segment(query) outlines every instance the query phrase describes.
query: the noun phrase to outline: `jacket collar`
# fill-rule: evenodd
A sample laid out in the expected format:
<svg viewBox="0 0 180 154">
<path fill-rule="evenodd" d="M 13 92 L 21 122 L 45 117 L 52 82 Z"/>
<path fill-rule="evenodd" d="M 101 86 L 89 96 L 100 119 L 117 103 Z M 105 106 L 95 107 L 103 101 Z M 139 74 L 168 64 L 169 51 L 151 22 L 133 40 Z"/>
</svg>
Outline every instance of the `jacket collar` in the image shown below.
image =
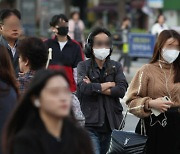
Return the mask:
<svg viewBox="0 0 180 154">
<path fill-rule="evenodd" d="M 114 67 L 111 63 L 111 61 L 108 57 L 108 60 L 107 58 L 103 66 L 104 72 L 104 77 L 108 75 L 113 74 L 115 71 L 115 65 Z M 96 75 L 100 73 L 100 70 L 96 62 L 94 61 L 96 60 L 91 59 L 91 68 L 93 69 L 90 69 L 90 73 L 91 71 L 95 73 Z"/>
<path fill-rule="evenodd" d="M 106 60 L 103 65 L 103 69 L 106 69 L 108 67 L 109 59 L 106 59 Z M 95 60 L 93 58 L 92 61 L 94 68 L 98 68 L 99 70 L 99 67 Z"/>
<path fill-rule="evenodd" d="M 67 35 L 67 42 L 71 41 L 72 39 L 71 40 L 70 36 Z M 58 39 L 56 35 L 53 39 L 54 41 L 58 42 Z"/>
<path fill-rule="evenodd" d="M 35 75 L 36 71 L 32 70 L 28 71 L 29 72 L 22 74 L 24 75 L 19 75 L 19 78 L 24 78 L 22 79 L 31 78 Z"/>
<path fill-rule="evenodd" d="M 161 67 L 160 68 L 162 67 L 164 69 L 170 69 L 173 65 L 174 64 L 170 64 L 164 61 L 160 60 L 159 60 L 153 64 L 157 67 Z"/>
<path fill-rule="evenodd" d="M 5 47 L 9 49 L 10 48 L 8 44 L 8 43 L 5 38 L 1 35 L 0 38 L 0 44 Z"/>
<path fill-rule="evenodd" d="M 11 50 L 11 48 L 8 43 L 6 39 L 1 35 L 0 38 L 0 44 L 7 48 L 9 50 Z M 16 47 L 18 43 L 18 39 L 17 41 L 16 39 L 14 47 Z"/>
</svg>

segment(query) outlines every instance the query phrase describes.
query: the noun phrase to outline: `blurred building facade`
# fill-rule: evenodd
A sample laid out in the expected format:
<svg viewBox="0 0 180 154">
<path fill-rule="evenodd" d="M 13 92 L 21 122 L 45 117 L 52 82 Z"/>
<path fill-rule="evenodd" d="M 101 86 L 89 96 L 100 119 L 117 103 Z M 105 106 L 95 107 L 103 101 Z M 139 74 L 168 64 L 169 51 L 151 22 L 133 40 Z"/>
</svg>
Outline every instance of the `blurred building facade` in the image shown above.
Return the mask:
<svg viewBox="0 0 180 154">
<path fill-rule="evenodd" d="M 65 9 L 65 5 L 64 0 L 17 0 L 16 3 L 16 7 L 21 11 L 22 15 L 22 21 L 25 35 L 35 35 L 37 34 L 41 36 L 48 36 L 49 22 L 51 18 L 54 14 L 64 13 L 66 8 Z M 69 0 L 65 0 L 67 1 Z"/>
<path fill-rule="evenodd" d="M 142 10 L 142 9 L 146 2 L 146 0 L 89 0 L 88 11 L 88 17 L 89 21 L 93 23 L 96 22 L 101 22 L 106 27 L 109 25 L 114 25 L 116 26 L 121 24 L 123 18 L 126 16 L 130 17 L 132 20 L 132 25 L 136 27 L 145 28 L 147 27 L 146 22 L 141 22 L 143 21 L 141 20 L 146 21 L 147 16 Z"/>
<path fill-rule="evenodd" d="M 16 0 L 15 7 L 19 9 L 21 11 L 22 15 L 22 21 L 24 29 L 25 35 L 39 35 L 43 37 L 47 37 L 51 36 L 51 33 L 49 29 L 49 22 L 53 15 L 62 13 L 67 15 L 66 16 L 69 18 L 70 16 L 72 5 L 79 5 L 79 9 L 77 9 L 81 11 L 81 16 L 84 15 L 85 9 L 86 7 L 83 6 L 87 3 L 84 3 L 88 0 L 83 0 L 83 2 L 80 2 L 80 0 Z"/>
<path fill-rule="evenodd" d="M 167 20 L 166 21 L 169 26 L 173 28 L 178 28 L 180 25 L 180 0 L 89 0 L 88 3 L 88 20 L 92 23 L 98 22 L 97 23 L 97 25 L 108 27 L 108 25 L 120 25 L 123 17 L 125 16 L 129 16 L 131 18 L 132 22 L 132 27 L 146 30 L 147 32 L 149 31 L 156 20 L 158 14 L 163 13 L 165 16 Z"/>
<path fill-rule="evenodd" d="M 158 15 L 159 14 L 163 14 L 166 18 L 166 24 L 171 28 L 176 30 L 180 32 L 180 17 L 179 19 L 180 13 L 180 1 L 178 0 L 147 0 L 146 6 L 144 7 L 144 11 L 147 13 L 148 17 L 148 28 L 150 29 L 151 27 L 154 23 L 155 22 Z"/>
<path fill-rule="evenodd" d="M 50 36 L 49 30 L 49 22 L 52 16 L 56 14 L 65 13 L 70 18 L 70 12 L 74 10 L 79 10 L 81 17 L 86 24 L 86 28 L 91 28 L 94 26 L 103 26 L 109 28 L 110 30 L 117 27 L 121 25 L 122 18 L 125 16 L 129 16 L 132 21 L 132 27 L 146 30 L 148 32 L 155 21 L 158 14 L 163 13 L 166 17 L 166 23 L 171 27 L 179 29 L 180 25 L 180 0 L 0 0 L 0 9 L 9 7 L 12 8 L 16 8 L 20 10 L 22 14 L 22 21 L 24 29 L 25 35 L 38 35 L 46 37 Z"/>
</svg>

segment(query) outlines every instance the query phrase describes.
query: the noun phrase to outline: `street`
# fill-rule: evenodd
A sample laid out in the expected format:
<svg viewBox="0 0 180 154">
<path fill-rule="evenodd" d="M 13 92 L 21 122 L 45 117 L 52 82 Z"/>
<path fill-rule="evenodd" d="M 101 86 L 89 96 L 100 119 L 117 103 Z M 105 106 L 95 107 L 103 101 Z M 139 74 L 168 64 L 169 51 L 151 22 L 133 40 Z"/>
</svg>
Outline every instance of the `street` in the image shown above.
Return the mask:
<svg viewBox="0 0 180 154">
<path fill-rule="evenodd" d="M 146 59 L 140 58 L 136 61 L 132 61 L 131 65 L 130 72 L 129 74 L 126 73 L 125 75 L 128 82 L 130 85 L 130 83 L 132 79 L 135 74 L 139 69 L 141 67 L 145 64 L 149 63 L 149 59 Z M 126 122 L 124 130 L 127 131 L 134 131 L 137 123 L 139 119 L 130 113 L 128 113 L 126 120 Z M 119 56 L 120 56 L 118 52 L 114 52 L 113 54 L 112 52 L 111 59 L 114 60 L 118 60 Z M 126 96 L 120 101 L 122 104 L 124 109 L 123 113 L 124 115 L 127 109 L 127 105 L 126 107 L 125 100 Z"/>
</svg>

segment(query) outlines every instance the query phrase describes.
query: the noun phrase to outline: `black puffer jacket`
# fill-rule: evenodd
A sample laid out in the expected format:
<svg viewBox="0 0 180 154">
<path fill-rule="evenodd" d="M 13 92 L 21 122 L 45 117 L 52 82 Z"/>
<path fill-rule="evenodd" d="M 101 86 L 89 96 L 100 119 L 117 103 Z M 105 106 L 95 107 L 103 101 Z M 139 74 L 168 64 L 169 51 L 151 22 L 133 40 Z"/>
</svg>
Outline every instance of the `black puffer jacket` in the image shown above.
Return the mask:
<svg viewBox="0 0 180 154">
<path fill-rule="evenodd" d="M 120 103 L 119 98 L 123 98 L 127 89 L 128 85 L 125 77 L 123 73 L 122 67 L 120 63 L 109 59 L 105 62 L 104 66 L 105 72 L 104 70 L 103 81 L 100 78 L 100 71 L 97 65 L 94 60 L 90 59 L 79 63 L 77 68 L 78 76 L 78 87 L 77 94 L 79 98 L 81 104 L 81 108 L 85 116 L 85 125 L 88 127 L 94 127 L 98 126 L 100 127 L 104 124 L 105 116 L 105 112 L 107 115 L 107 117 L 112 131 L 115 127 L 117 129 L 122 119 L 122 111 L 123 109 L 121 104 Z M 111 94 L 110 96 L 102 94 L 101 91 L 101 86 L 100 84 L 104 82 L 115 82 L 116 86 L 112 88 L 111 89 Z M 83 80 L 87 75 L 91 82 L 92 83 L 85 83 Z"/>
</svg>

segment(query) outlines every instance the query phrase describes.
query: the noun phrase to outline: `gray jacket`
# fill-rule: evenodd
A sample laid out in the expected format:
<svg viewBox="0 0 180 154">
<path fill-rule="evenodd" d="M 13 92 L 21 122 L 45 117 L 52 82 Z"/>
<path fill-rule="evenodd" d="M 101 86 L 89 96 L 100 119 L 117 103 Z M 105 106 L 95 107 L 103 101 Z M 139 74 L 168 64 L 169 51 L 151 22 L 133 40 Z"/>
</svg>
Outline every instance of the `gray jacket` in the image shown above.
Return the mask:
<svg viewBox="0 0 180 154">
<path fill-rule="evenodd" d="M 0 45 L 1 45 L 7 48 L 8 52 L 10 56 L 11 60 L 12 63 L 17 77 L 18 77 L 19 69 L 18 59 L 19 57 L 17 52 L 15 52 L 14 58 L 10 47 L 8 44 L 8 43 L 2 35 L 0 37 Z M 16 43 L 15 48 L 18 42 L 17 40 Z"/>
</svg>

